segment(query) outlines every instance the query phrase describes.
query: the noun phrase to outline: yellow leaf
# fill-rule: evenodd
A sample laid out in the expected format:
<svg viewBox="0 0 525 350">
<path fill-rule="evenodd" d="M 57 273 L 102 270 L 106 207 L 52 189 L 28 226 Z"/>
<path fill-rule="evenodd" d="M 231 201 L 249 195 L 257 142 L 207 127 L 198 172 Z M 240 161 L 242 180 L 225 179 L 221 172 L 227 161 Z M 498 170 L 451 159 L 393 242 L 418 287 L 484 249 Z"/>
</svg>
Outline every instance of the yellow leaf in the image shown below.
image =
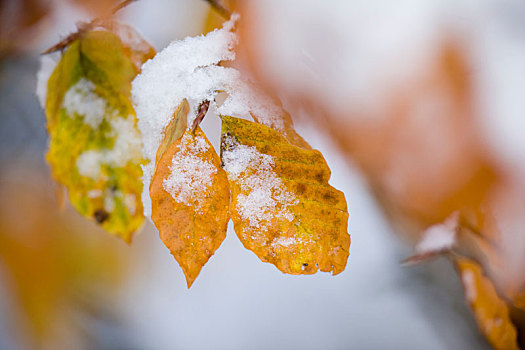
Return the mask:
<svg viewBox="0 0 525 350">
<path fill-rule="evenodd" d="M 508 350 L 515 349 L 519 349 L 517 342 L 517 335 L 516 330 L 510 319 L 508 306 L 498 295 L 496 290 L 490 279 L 484 276 L 481 267 L 475 261 L 465 258 L 457 258 L 456 263 L 465 292 L 466 298 L 474 314 L 478 326 L 489 342 L 496 349 Z"/>
<path fill-rule="evenodd" d="M 297 274 L 313 274 L 319 270 L 338 274 L 344 270 L 349 255 L 350 237 L 347 232 L 348 213 L 344 194 L 327 184 L 331 173 L 320 151 L 301 148 L 292 144 L 283 136 L 269 127 L 245 120 L 223 116 L 221 148 L 221 157 L 230 182 L 231 194 L 231 216 L 237 234 L 245 247 L 255 253 L 262 261 L 271 263 L 284 273 Z"/>
<path fill-rule="evenodd" d="M 189 107 L 185 99 L 175 113 L 175 117 L 167 128 L 164 139 L 158 150 L 155 170 L 150 187 L 150 195 L 152 203 L 152 220 L 159 231 L 161 239 L 171 252 L 183 270 L 189 288 L 205 264 L 218 248 L 226 236 L 226 231 L 229 218 L 229 209 L 230 193 L 226 174 L 220 166 L 220 160 L 213 147 L 200 128 L 196 129 L 194 134 L 188 129 L 184 131 Z"/>
<path fill-rule="evenodd" d="M 120 237 L 127 242 L 131 241 L 132 234 L 142 226 L 144 219 L 140 195 L 142 188 L 141 178 L 142 172 L 140 165 L 144 162 L 141 153 L 142 141 L 136 125 L 135 113 L 130 100 L 131 82 L 138 72 L 137 63 L 132 60 L 138 57 L 144 61 L 152 56 L 154 51 L 145 41 L 137 41 L 137 53 L 132 55 L 133 47 L 126 42 L 131 36 L 130 27 L 112 26 L 127 34 L 125 40 L 109 30 L 93 30 L 82 35 L 68 47 L 48 81 L 46 103 L 47 126 L 50 139 L 47 157 L 54 179 L 67 188 L 72 205 L 84 216 L 93 219 L 109 232 Z"/>
<path fill-rule="evenodd" d="M 280 106 L 280 112 L 278 120 L 282 123 L 282 130 L 280 130 L 282 134 L 290 144 L 304 149 L 311 150 L 311 146 L 296 132 L 293 123 L 292 119 L 288 112 L 287 112 Z M 250 116 L 259 124 L 265 124 L 260 122 L 259 117 L 253 113 L 250 113 Z M 275 100 L 274 103 L 278 103 Z"/>
</svg>

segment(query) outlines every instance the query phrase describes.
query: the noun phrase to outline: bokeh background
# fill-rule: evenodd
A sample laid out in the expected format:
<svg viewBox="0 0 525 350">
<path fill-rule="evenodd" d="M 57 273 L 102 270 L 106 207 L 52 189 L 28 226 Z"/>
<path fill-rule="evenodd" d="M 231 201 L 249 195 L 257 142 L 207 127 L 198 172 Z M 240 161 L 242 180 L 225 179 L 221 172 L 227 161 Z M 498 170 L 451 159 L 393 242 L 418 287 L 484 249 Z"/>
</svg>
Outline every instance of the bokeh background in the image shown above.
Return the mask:
<svg viewBox="0 0 525 350">
<path fill-rule="evenodd" d="M 347 269 L 339 275 L 288 276 L 283 274 L 242 247 L 230 224 L 226 240 L 202 271 L 194 286 L 187 291 L 182 271 L 159 239 L 153 224 L 147 224 L 129 247 L 77 214 L 51 179 L 44 158 L 47 146 L 45 117 L 35 94 L 40 52 L 75 30 L 75 22 L 92 18 L 117 2 L 103 0 L 3 0 L 0 9 L 0 349 L 489 349 L 466 303 L 460 279 L 448 260 L 439 258 L 414 267 L 402 267 L 400 261 L 414 253 L 412 247 L 422 229 L 447 217 L 455 205 L 469 205 L 504 186 L 502 197 L 514 210 L 507 221 L 513 228 L 507 273 L 498 276 L 505 283 L 523 286 L 525 248 L 522 222 L 525 160 L 525 5 L 518 1 L 403 1 L 394 5 L 387 1 L 273 1 L 226 2 L 243 13 L 239 62 L 244 71 L 278 97 L 294 118 L 298 132 L 324 155 L 332 171 L 331 184 L 345 193 L 350 213 L 349 226 L 352 242 Z M 158 51 L 174 40 L 203 33 L 221 21 L 202 0 L 139 0 L 120 12 L 118 18 L 136 27 Z M 202 125 L 217 150 L 219 119 L 209 114 Z"/>
</svg>

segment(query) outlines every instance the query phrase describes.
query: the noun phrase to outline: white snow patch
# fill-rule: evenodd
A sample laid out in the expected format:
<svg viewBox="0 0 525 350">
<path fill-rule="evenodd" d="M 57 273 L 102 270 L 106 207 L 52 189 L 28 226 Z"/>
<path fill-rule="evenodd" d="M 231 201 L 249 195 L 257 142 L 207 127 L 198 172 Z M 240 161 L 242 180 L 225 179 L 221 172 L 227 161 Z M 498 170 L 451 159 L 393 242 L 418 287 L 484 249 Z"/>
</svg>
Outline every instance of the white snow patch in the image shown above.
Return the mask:
<svg viewBox="0 0 525 350">
<path fill-rule="evenodd" d="M 153 175 L 157 150 L 164 136 L 164 130 L 171 120 L 174 112 L 183 99 L 187 99 L 190 106 L 188 125 L 192 125 L 199 104 L 206 100 L 210 100 L 210 111 L 216 111 L 220 114 L 246 119 L 253 115 L 263 124 L 282 130 L 283 126 L 280 120 L 281 108 L 259 91 L 249 82 L 241 78 L 240 73 L 234 68 L 218 66 L 220 61 L 233 61 L 235 57 L 234 49 L 238 39 L 233 30 L 239 17 L 236 13 L 222 28 L 209 33 L 205 36 L 189 37 L 183 40 L 174 42 L 143 65 L 141 73 L 132 82 L 132 97 L 138 120 L 138 126 L 143 136 L 144 145 L 143 155 L 150 162 L 143 167 L 143 180 L 144 184 L 142 196 L 145 215 L 151 217 L 151 201 L 149 195 L 149 185 Z M 214 98 L 223 91 L 228 96 L 219 107 Z"/>
<path fill-rule="evenodd" d="M 113 149 L 89 150 L 81 153 L 76 162 L 77 167 L 80 174 L 96 180 L 100 175 L 100 168 L 103 163 L 115 167 L 121 167 L 125 165 L 130 161 L 138 162 L 141 158 L 141 148 L 142 144 L 139 132 L 135 129 L 133 117 L 134 116 L 130 115 L 126 118 L 118 118 L 110 120 L 111 130 L 111 135 L 116 137 Z"/>
<path fill-rule="evenodd" d="M 102 197 L 103 195 L 103 194 L 102 190 L 96 189 L 88 191 L 87 196 L 92 199 L 95 198 Z"/>
<path fill-rule="evenodd" d="M 108 195 L 108 192 L 104 198 L 104 208 L 106 212 L 110 213 L 114 211 L 115 207 L 115 198 L 116 194 L 109 193 Z"/>
<path fill-rule="evenodd" d="M 277 237 L 272 241 L 271 246 L 274 250 L 275 249 L 279 247 L 287 247 L 301 243 L 303 243 L 303 241 L 299 239 L 299 240 L 294 237 Z"/>
<path fill-rule="evenodd" d="M 416 246 L 415 249 L 418 254 L 443 251 L 452 248 L 456 242 L 456 236 L 459 223 L 459 212 L 456 211 L 449 216 L 443 223 L 436 224 L 429 227 L 424 231 L 422 238 Z"/>
<path fill-rule="evenodd" d="M 102 152 L 97 151 L 93 150 L 87 150 L 89 151 L 82 152 L 77 159 L 76 163 L 79 174 L 93 179 L 97 179 L 100 173 L 100 166 L 104 157 Z"/>
<path fill-rule="evenodd" d="M 461 276 L 462 282 L 464 286 L 466 299 L 471 303 L 475 301 L 477 297 L 477 292 L 475 280 L 475 276 L 473 272 L 469 270 L 465 270 L 462 274 Z"/>
<path fill-rule="evenodd" d="M 78 115 L 83 116 L 84 123 L 90 125 L 94 130 L 98 127 L 106 115 L 114 115 L 116 112 L 109 106 L 107 101 L 95 93 L 96 86 L 90 81 L 82 77 L 78 82 L 69 88 L 64 97 L 62 106 L 66 109 L 66 113 L 71 117 Z"/>
<path fill-rule="evenodd" d="M 41 108 L 45 109 L 47 94 L 47 85 L 50 77 L 59 61 L 59 56 L 55 54 L 49 54 L 47 55 L 42 55 L 40 59 L 40 68 L 37 74 L 36 94 L 38 98 Z"/>
<path fill-rule="evenodd" d="M 256 148 L 240 144 L 232 137 L 226 137 L 223 141 L 225 146 L 221 157 L 224 163 L 224 169 L 227 173 L 230 180 L 235 182 L 240 186 L 242 193 L 237 196 L 237 209 L 242 219 L 249 221 L 249 228 L 255 228 L 266 232 L 268 223 L 274 218 L 284 219 L 291 221 L 295 218 L 288 208 L 299 203 L 292 193 L 288 192 L 280 179 L 273 170 L 274 164 L 273 156 L 259 153 Z"/>
<path fill-rule="evenodd" d="M 172 173 L 163 181 L 163 187 L 172 197 L 176 202 L 188 205 L 195 204 L 195 208 L 197 212 L 202 212 L 203 201 L 207 190 L 212 184 L 212 176 L 217 172 L 216 168 L 211 162 L 203 160 L 203 156 L 210 148 L 205 139 L 201 136 L 192 137 L 190 133 L 185 133 L 181 140 L 179 152 L 174 155 L 170 169 Z"/>
<path fill-rule="evenodd" d="M 135 126 L 133 115 L 130 115 L 126 118 L 119 118 L 109 121 L 112 129 L 112 135 L 116 137 L 115 143 L 113 149 L 107 151 L 104 162 L 120 168 L 130 161 L 139 161 L 141 158 L 141 153 L 142 143 L 141 136 Z"/>
<path fill-rule="evenodd" d="M 119 190 L 106 189 L 103 194 L 103 200 L 104 210 L 109 213 L 114 212 L 116 204 L 116 199 L 120 199 L 131 215 L 134 215 L 136 211 L 136 196 L 133 194 L 123 192 Z"/>
<path fill-rule="evenodd" d="M 137 208 L 136 201 L 136 196 L 133 194 L 123 194 L 123 200 L 124 204 L 127 208 L 131 215 L 135 215 L 136 211 L 136 206 Z"/>
</svg>

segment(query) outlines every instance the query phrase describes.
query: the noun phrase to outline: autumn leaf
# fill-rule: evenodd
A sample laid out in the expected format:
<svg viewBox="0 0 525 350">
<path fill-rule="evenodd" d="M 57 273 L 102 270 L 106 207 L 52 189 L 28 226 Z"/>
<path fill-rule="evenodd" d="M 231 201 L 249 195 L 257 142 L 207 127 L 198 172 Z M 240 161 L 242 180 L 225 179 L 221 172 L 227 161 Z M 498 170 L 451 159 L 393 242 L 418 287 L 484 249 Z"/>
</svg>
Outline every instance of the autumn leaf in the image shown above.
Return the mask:
<svg viewBox="0 0 525 350">
<path fill-rule="evenodd" d="M 175 116 L 168 126 L 163 140 L 158 150 L 155 170 L 150 187 L 150 195 L 152 203 L 152 220 L 159 231 L 161 239 L 171 252 L 183 270 L 189 288 L 203 267 L 225 238 L 229 215 L 230 192 L 226 173 L 220 166 L 220 160 L 215 150 L 201 129 L 197 127 L 194 134 L 187 126 L 188 103 L 185 99 L 175 112 Z"/>
<path fill-rule="evenodd" d="M 39 165 L 24 162 L 21 166 L 12 166 L 0 172 L 0 256 L 1 266 L 0 280 L 3 295 L 10 303 L 10 311 L 2 314 L 5 319 L 3 334 L 11 332 L 26 345 L 14 348 L 35 349 L 69 348 L 68 344 L 75 338 L 75 348 L 85 348 L 86 328 L 71 320 L 81 314 L 90 318 L 94 305 L 103 312 L 95 317 L 101 320 L 114 315 L 112 309 L 105 307 L 119 296 L 124 282 L 128 280 L 131 263 L 131 257 L 125 246 L 108 236 L 100 234 L 99 230 L 74 213 L 71 208 L 59 210 L 48 176 Z"/>
<path fill-rule="evenodd" d="M 284 273 L 297 274 L 313 274 L 319 270 L 338 274 L 344 270 L 349 255 L 350 237 L 347 232 L 348 215 L 346 202 L 343 193 L 335 189 L 328 184 L 331 173 L 323 157 L 319 151 L 300 148 L 291 144 L 285 137 L 271 128 L 246 120 L 223 116 L 222 120 L 221 155 L 223 166 L 228 174 L 231 191 L 231 216 L 237 234 L 244 246 L 255 253 L 262 261 L 271 263 Z"/>
<path fill-rule="evenodd" d="M 136 123 L 135 112 L 130 100 L 131 82 L 139 71 L 140 63 L 153 56 L 154 50 L 129 27 L 112 24 L 111 29 L 101 28 L 84 33 L 71 43 L 48 80 L 45 109 L 50 140 L 47 157 L 54 179 L 68 189 L 70 202 L 82 215 L 95 220 L 107 231 L 122 238 L 125 242 L 130 242 L 133 233 L 140 228 L 144 221 L 142 205 L 140 198 L 142 170 L 140 166 L 143 162 L 141 150 L 142 142 Z"/>
<path fill-rule="evenodd" d="M 525 291 L 521 291 L 514 299 L 514 306 L 515 306 L 525 311 Z"/>
<path fill-rule="evenodd" d="M 490 279 L 484 276 L 480 265 L 472 260 L 464 258 L 457 258 L 456 264 L 465 292 L 466 298 L 474 314 L 478 326 L 489 342 L 496 349 L 519 349 L 517 342 L 517 335 L 516 330 L 510 319 L 508 306 L 498 295 L 496 290 Z"/>
</svg>

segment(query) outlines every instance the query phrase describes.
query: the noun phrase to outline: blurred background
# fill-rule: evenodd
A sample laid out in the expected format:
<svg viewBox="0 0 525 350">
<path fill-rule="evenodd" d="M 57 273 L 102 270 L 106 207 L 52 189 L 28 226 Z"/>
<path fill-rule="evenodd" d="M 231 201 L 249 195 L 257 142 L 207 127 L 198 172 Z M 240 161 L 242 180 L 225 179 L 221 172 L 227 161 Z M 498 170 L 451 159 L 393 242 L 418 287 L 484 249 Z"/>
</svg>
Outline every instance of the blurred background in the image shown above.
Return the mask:
<svg viewBox="0 0 525 350">
<path fill-rule="evenodd" d="M 522 342 L 525 266 L 525 4 L 520 1 L 410 1 L 362 0 L 321 2 L 312 0 L 225 1 L 226 5 L 242 14 L 237 66 L 281 101 L 296 122 L 296 129 L 312 146 L 322 152 L 332 170 L 331 185 L 344 192 L 349 205 L 350 256 L 346 270 L 339 275 L 288 276 L 244 249 L 230 226 L 226 239 L 189 291 L 181 271 L 151 223 L 127 246 L 75 212 L 50 178 L 44 156 L 47 146 L 45 118 L 35 94 L 40 53 L 74 30 L 76 21 L 91 19 L 119 2 L 106 0 L 4 0 L 0 2 L 0 349 L 487 349 L 491 347 L 477 328 L 479 323 L 485 334 L 490 332 L 479 313 L 471 313 L 455 265 L 443 256 L 413 267 L 403 267 L 400 261 L 414 254 L 413 247 L 425 229 L 460 211 L 463 231 L 473 236 L 476 246 L 490 245 L 490 252 L 464 244 L 466 254 L 479 263 L 509 308 Z M 139 0 L 120 12 L 117 18 L 135 27 L 159 51 L 174 40 L 203 33 L 222 23 L 204 0 Z M 202 125 L 217 150 L 219 120 L 209 115 Z"/>
</svg>

